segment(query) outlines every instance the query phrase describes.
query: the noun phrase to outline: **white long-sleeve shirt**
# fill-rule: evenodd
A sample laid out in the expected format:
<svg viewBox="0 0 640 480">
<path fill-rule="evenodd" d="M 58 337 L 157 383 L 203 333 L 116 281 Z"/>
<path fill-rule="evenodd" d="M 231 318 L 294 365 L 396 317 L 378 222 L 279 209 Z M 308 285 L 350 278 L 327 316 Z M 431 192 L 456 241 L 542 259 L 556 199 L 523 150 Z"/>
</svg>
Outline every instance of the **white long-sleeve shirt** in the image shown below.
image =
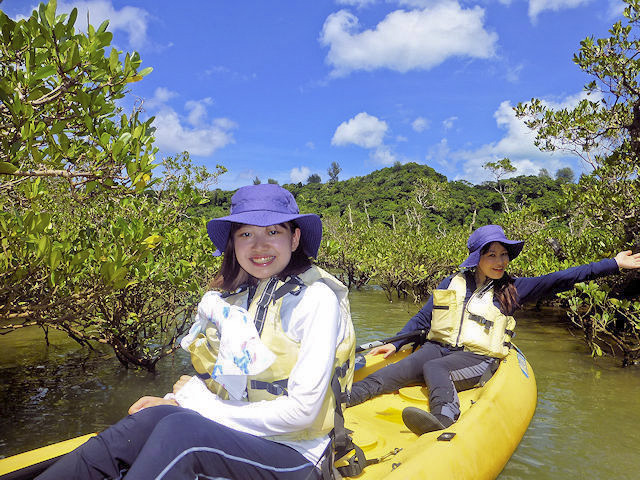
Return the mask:
<svg viewBox="0 0 640 480">
<path fill-rule="evenodd" d="M 252 402 L 223 400 L 211 392 L 199 377 L 194 377 L 174 396 L 179 405 L 196 411 L 210 419 L 233 429 L 257 436 L 270 436 L 300 431 L 310 426 L 318 414 L 331 380 L 336 349 L 345 336 L 347 326 L 345 320 L 341 318 L 338 299 L 332 290 L 323 282 L 316 282 L 306 288 L 301 295 L 287 295 L 282 299 L 281 318 L 283 331 L 292 340 L 300 343 L 299 359 L 290 374 L 288 382 L 288 394 L 269 401 Z M 319 460 L 329 441 L 328 435 L 316 439 L 292 442 L 281 442 L 292 447 L 314 463 Z"/>
</svg>

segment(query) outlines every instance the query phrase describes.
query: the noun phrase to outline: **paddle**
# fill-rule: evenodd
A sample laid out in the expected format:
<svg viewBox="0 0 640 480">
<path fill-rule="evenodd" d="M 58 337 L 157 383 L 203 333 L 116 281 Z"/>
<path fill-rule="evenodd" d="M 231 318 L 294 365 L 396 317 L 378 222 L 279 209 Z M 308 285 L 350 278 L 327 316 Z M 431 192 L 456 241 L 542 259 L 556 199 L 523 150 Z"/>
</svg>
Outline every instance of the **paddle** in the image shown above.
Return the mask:
<svg viewBox="0 0 640 480">
<path fill-rule="evenodd" d="M 412 337 L 424 336 L 426 332 L 423 328 L 422 330 L 417 330 L 385 339 L 377 340 L 371 342 L 365 343 L 356 347 L 356 353 L 359 353 L 363 351 L 389 343 L 395 342 L 401 340 Z"/>
</svg>

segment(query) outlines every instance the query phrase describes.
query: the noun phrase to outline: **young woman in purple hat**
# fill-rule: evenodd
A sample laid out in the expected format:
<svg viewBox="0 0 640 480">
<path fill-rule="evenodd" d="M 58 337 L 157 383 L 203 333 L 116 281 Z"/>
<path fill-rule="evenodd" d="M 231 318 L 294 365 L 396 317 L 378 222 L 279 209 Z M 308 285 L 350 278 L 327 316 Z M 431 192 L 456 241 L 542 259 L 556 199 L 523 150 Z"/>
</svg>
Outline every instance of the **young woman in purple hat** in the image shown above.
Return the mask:
<svg viewBox="0 0 640 480">
<path fill-rule="evenodd" d="M 276 184 L 241 187 L 233 196 L 230 215 L 209 221 L 207 229 L 219 255 L 224 254 L 221 270 L 212 284 L 224 292 L 222 296 L 208 292 L 200 303 L 191 341 L 185 348 L 189 350 L 197 376 L 180 378 L 172 392 L 164 397 L 142 397 L 130 407 L 130 415 L 63 458 L 42 474 L 38 479 L 182 479 L 189 478 L 274 479 L 321 479 L 320 461 L 331 446 L 329 434 L 340 417 L 338 397 L 350 386 L 353 376 L 355 337 L 350 315 L 346 287 L 329 274 L 311 264 L 310 257 L 316 257 L 321 240 L 322 226 L 319 216 L 300 214 L 292 194 Z M 240 314 L 241 319 L 248 319 L 262 346 L 268 349 L 269 361 L 257 371 L 245 370 L 246 376 L 220 375 L 223 368 L 245 368 L 264 360 L 266 352 L 245 346 L 256 338 L 243 339 L 241 356 L 232 356 L 234 364 L 221 366 L 219 359 L 239 331 L 238 324 L 217 328 L 207 317 L 221 301 L 223 316 Z M 239 377 L 240 390 L 230 389 L 231 379 L 237 385 Z"/>
<path fill-rule="evenodd" d="M 353 385 L 346 399 L 347 406 L 357 405 L 377 395 L 392 392 L 411 384 L 424 382 L 428 388 L 431 413 L 414 407 L 405 408 L 402 415 L 405 425 L 417 435 L 446 428 L 458 419 L 460 412 L 457 392 L 476 386 L 487 370 L 497 367 L 495 360 L 507 356 L 516 321 L 511 315 L 521 305 L 549 294 L 571 289 L 576 283 L 619 272 L 620 268 L 635 269 L 640 268 L 640 253 L 621 252 L 614 258 L 567 269 L 539 277 L 514 278 L 506 273 L 507 266 L 522 250 L 524 242 L 508 239 L 499 225 L 486 225 L 475 230 L 468 239 L 469 256 L 460 266 L 462 271 L 444 279 L 420 311 L 411 318 L 399 334 L 422 329 L 428 332 L 425 343 L 420 348 L 404 359 L 379 370 Z M 405 340 L 375 348 L 369 354 L 383 354 L 385 359 L 409 341 Z"/>
</svg>

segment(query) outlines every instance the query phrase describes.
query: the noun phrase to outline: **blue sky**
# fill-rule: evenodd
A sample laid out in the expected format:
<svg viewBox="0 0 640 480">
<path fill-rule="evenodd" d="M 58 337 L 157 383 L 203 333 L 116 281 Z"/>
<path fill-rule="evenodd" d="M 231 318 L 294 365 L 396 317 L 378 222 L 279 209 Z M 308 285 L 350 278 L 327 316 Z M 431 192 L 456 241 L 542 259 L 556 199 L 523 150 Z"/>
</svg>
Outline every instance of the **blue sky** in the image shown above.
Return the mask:
<svg viewBox="0 0 640 480">
<path fill-rule="evenodd" d="M 313 172 L 328 180 L 327 169 L 334 160 L 342 167 L 340 179 L 363 175 L 398 161 L 426 164 L 453 180 L 464 179 L 476 184 L 491 177 L 481 165 L 507 156 L 518 169 L 516 174 L 536 174 L 543 167 L 552 173 L 568 165 L 578 174 L 591 168 L 573 156 L 538 152 L 528 131 L 513 114 L 512 107 L 535 96 L 554 106 L 569 106 L 581 99 L 583 85 L 589 80 L 571 60 L 585 36 L 602 37 L 622 13 L 622 0 L 356 0 L 310 1 L 273 0 L 223 1 L 112 0 L 58 1 L 58 13 L 78 7 L 78 28 L 88 13 L 94 26 L 109 18 L 115 46 L 122 51 L 139 50 L 144 65 L 155 68 L 143 81 L 133 84 L 127 109 L 140 97 L 146 114 L 155 116 L 160 157 L 188 150 L 196 163 L 212 167 L 219 163 L 229 170 L 219 180 L 218 187 L 229 190 L 250 183 L 257 176 L 265 183 L 269 177 L 281 183 L 304 181 Z M 0 6 L 12 18 L 30 14 L 37 3 L 23 0 L 5 0 Z"/>
</svg>

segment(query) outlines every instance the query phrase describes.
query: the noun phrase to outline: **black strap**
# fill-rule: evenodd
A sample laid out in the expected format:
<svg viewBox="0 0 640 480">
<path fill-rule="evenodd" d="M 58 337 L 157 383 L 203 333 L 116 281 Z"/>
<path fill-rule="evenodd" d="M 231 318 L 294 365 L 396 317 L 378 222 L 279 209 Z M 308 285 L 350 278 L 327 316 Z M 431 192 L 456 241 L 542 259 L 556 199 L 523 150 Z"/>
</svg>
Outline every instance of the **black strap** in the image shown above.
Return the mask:
<svg viewBox="0 0 640 480">
<path fill-rule="evenodd" d="M 331 387 L 335 399 L 334 428 L 330 434 L 331 440 L 330 445 L 332 448 L 328 451 L 321 468 L 322 475 L 324 480 L 330 480 L 339 479 L 343 476 L 351 477 L 359 475 L 364 469 L 369 464 L 362 449 L 354 444 L 350 435 L 352 432 L 345 428 L 344 423 L 344 417 L 341 404 L 342 392 L 339 380 L 347 373 L 350 364 L 349 360 L 342 365 L 335 368 L 331 383 Z M 336 459 L 341 459 L 352 451 L 356 453 L 346 461 L 349 463 L 345 466 L 337 467 L 334 464 Z"/>
<path fill-rule="evenodd" d="M 354 451 L 354 455 L 348 459 L 348 465 L 344 466 L 337 467 L 338 472 L 343 476 L 347 477 L 351 477 L 358 476 L 368 465 L 373 463 L 377 463 L 376 461 L 370 462 L 367 460 L 363 450 L 352 442 L 351 441 L 351 446 Z"/>
<path fill-rule="evenodd" d="M 491 329 L 494 324 L 494 322 L 483 317 L 478 315 L 472 314 L 474 315 L 470 315 L 470 319 L 484 326 L 486 330 L 487 329 Z"/>
<path fill-rule="evenodd" d="M 230 292 L 225 291 L 221 292 L 220 293 L 221 298 L 225 299 L 233 295 L 236 295 L 241 293 L 251 288 L 248 284 L 243 284 L 235 290 Z"/>
<path fill-rule="evenodd" d="M 331 388 L 334 395 L 335 402 L 334 423 L 333 438 L 334 436 L 334 447 L 338 450 L 345 448 L 351 440 L 344 426 L 344 417 L 341 404 L 342 391 L 339 379 L 343 377 L 347 370 L 343 370 L 342 366 L 338 366 L 335 370 L 331 380 Z M 347 369 L 348 367 L 348 360 L 347 362 Z"/>
<path fill-rule="evenodd" d="M 279 280 L 274 277 L 269 279 L 259 299 L 255 316 L 254 321 L 258 334 L 261 335 L 268 308 L 268 306 L 272 299 L 276 289 Z"/>
<path fill-rule="evenodd" d="M 275 277 L 269 279 L 267 284 L 262 293 L 259 300 L 254 320 L 258 334 L 261 335 L 269 304 L 276 301 L 288 293 L 298 295 L 306 285 L 298 276 L 292 276 L 282 285 L 276 289 L 279 280 Z M 250 305 L 255 294 L 255 287 L 249 287 L 248 305 Z"/>
<path fill-rule="evenodd" d="M 274 302 L 285 295 L 290 293 L 296 296 L 301 293 L 302 289 L 306 287 L 303 281 L 297 276 L 292 276 L 286 281 L 284 285 L 277 289 L 273 296 L 272 301 Z"/>
<path fill-rule="evenodd" d="M 321 458 L 322 458 L 320 466 L 321 474 L 321 478 L 324 480 L 340 480 L 342 477 L 338 471 L 335 465 L 335 453 L 333 447 L 333 443 L 334 442 L 330 441 Z"/>
<path fill-rule="evenodd" d="M 251 380 L 250 385 L 252 389 L 261 390 L 265 390 L 269 393 L 276 396 L 288 395 L 287 387 L 288 385 L 288 378 L 286 379 L 279 380 L 272 382 L 267 382 L 256 380 Z"/>
</svg>

